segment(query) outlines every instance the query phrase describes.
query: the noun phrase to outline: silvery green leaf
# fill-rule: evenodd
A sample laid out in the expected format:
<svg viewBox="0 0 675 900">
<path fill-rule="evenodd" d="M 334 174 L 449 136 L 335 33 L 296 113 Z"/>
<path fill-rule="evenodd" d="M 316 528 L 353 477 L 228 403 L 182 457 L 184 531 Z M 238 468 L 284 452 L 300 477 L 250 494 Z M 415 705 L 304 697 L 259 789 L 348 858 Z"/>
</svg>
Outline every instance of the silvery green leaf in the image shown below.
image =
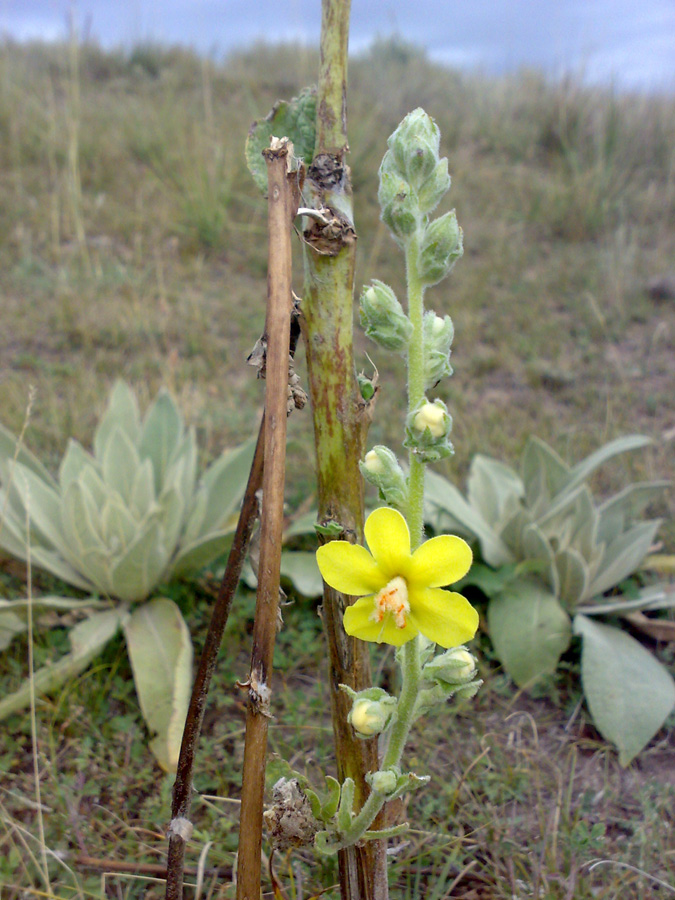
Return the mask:
<svg viewBox="0 0 675 900">
<path fill-rule="evenodd" d="M 464 534 L 475 536 L 479 541 L 483 558 L 490 565 L 495 567 L 513 562 L 514 558 L 499 536 L 478 511 L 468 503 L 457 489 L 446 479 L 433 472 L 427 467 L 425 474 L 427 509 L 431 514 L 431 519 L 440 512 L 439 520 L 452 531 L 457 530 Z M 457 526 L 455 530 L 453 523 Z"/>
<path fill-rule="evenodd" d="M 229 550 L 234 536 L 234 528 L 210 533 L 188 544 L 182 546 L 172 566 L 171 574 L 176 577 L 182 577 L 198 571 Z"/>
<path fill-rule="evenodd" d="M 167 560 L 173 552 L 177 544 L 182 525 L 185 503 L 177 488 L 172 487 L 163 492 L 158 502 L 160 521 L 162 528 L 162 540 L 167 549 Z"/>
<path fill-rule="evenodd" d="M 563 652 L 568 648 L 571 636 L 571 625 L 569 617 L 549 590 L 533 580 L 519 580 L 511 583 L 504 593 L 490 600 L 488 608 L 488 623 L 490 636 L 498 656 L 507 672 L 520 688 L 530 689 L 544 676 L 554 673 Z"/>
<path fill-rule="evenodd" d="M 108 495 L 108 489 L 103 480 L 100 471 L 98 467 L 87 465 L 80 472 L 76 481 L 86 488 L 93 501 L 94 506 L 99 509 L 103 506 Z M 66 495 L 68 488 L 62 491 L 62 497 Z"/>
<path fill-rule="evenodd" d="M 523 559 L 524 555 L 523 542 L 523 535 L 526 528 L 533 524 L 532 518 L 529 512 L 523 509 L 519 509 L 505 523 L 500 532 L 500 538 L 512 554 L 512 559 L 519 560 Z"/>
<path fill-rule="evenodd" d="M 33 676 L 34 691 L 39 695 L 52 692 L 87 668 L 90 663 L 117 631 L 126 612 L 123 608 L 96 613 L 77 625 L 70 632 L 71 652 L 59 660 L 36 671 Z M 18 690 L 0 700 L 0 720 L 13 713 L 21 710 L 30 704 L 31 685 L 27 679 Z"/>
<path fill-rule="evenodd" d="M 134 519 L 120 495 L 115 493 L 110 496 L 104 505 L 100 515 L 101 531 L 104 543 L 112 558 L 121 556 L 127 546 L 132 542 L 140 527 L 140 523 Z"/>
<path fill-rule="evenodd" d="M 162 389 L 148 411 L 143 422 L 140 440 L 138 446 L 141 458 L 149 458 L 153 464 L 155 490 L 158 495 L 161 491 L 167 466 L 182 438 L 184 429 L 181 415 L 172 397 L 166 390 Z"/>
<path fill-rule="evenodd" d="M 15 460 L 29 469 L 51 487 L 55 488 L 56 484 L 53 478 L 36 456 L 22 444 L 18 446 L 18 438 L 10 431 L 0 424 L 0 479 L 6 483 L 10 475 Z"/>
<path fill-rule="evenodd" d="M 316 554 L 312 552 L 294 551 L 282 551 L 280 572 L 282 577 L 290 580 L 296 590 L 305 597 L 314 597 L 321 596 L 323 592 L 323 581 L 316 562 Z"/>
<path fill-rule="evenodd" d="M 541 515 L 549 499 L 560 492 L 570 480 L 570 469 L 556 452 L 536 436 L 531 436 L 527 442 L 521 462 L 522 477 L 526 492 L 526 503 L 532 510 L 535 516 Z"/>
<path fill-rule="evenodd" d="M 557 547 L 562 548 L 573 545 L 586 559 L 592 554 L 596 539 L 598 517 L 590 491 L 586 485 L 582 485 L 571 491 L 554 497 L 548 510 L 537 519 L 537 524 L 549 540 L 555 540 Z"/>
<path fill-rule="evenodd" d="M 675 685 L 671 677 L 650 652 L 631 636 L 619 629 L 598 622 L 578 614 L 574 620 L 574 631 L 583 637 L 582 662 L 582 680 L 585 694 L 594 723 L 603 736 L 618 747 L 620 765 L 626 766 L 647 744 L 661 727 L 675 705 Z"/>
<path fill-rule="evenodd" d="M 564 608 L 571 611 L 581 602 L 587 589 L 589 578 L 588 568 L 581 554 L 573 547 L 568 547 L 555 554 L 555 563 L 558 575 L 559 589 L 559 599 Z"/>
<path fill-rule="evenodd" d="M 111 570 L 111 593 L 115 596 L 130 602 L 144 599 L 156 584 L 166 568 L 170 552 L 162 539 L 162 523 L 160 518 L 156 516 L 148 520 L 143 530 L 139 532 L 124 554 Z"/>
<path fill-rule="evenodd" d="M 25 527 L 25 518 L 18 519 L 12 510 L 9 509 L 5 503 L 5 497 L 4 492 L 0 492 L 0 507 L 3 511 L 0 521 L 0 546 L 10 554 L 22 560 L 26 560 L 26 549 L 27 545 Z"/>
<path fill-rule="evenodd" d="M 653 520 L 635 525 L 606 546 L 597 574 L 591 583 L 584 598 L 586 600 L 603 593 L 613 587 L 634 572 L 647 554 L 653 542 L 662 520 Z"/>
<path fill-rule="evenodd" d="M 51 610 L 66 611 L 92 609 L 109 609 L 109 602 L 95 600 L 90 597 L 82 599 L 52 595 L 47 595 L 29 599 L 24 597 L 11 600 L 0 599 L 0 612 L 9 611 L 17 611 L 23 614 L 30 605 L 38 613 Z"/>
<path fill-rule="evenodd" d="M 614 540 L 625 528 L 626 522 L 638 516 L 651 501 L 660 499 L 671 483 L 667 481 L 657 481 L 632 484 L 599 506 L 600 520 L 598 530 L 598 539 L 607 542 Z"/>
<path fill-rule="evenodd" d="M 201 526 L 201 533 L 205 534 L 222 528 L 235 512 L 244 494 L 255 448 L 256 439 L 249 439 L 245 443 L 223 455 L 210 465 L 203 476 L 198 490 L 206 492 L 207 502 Z"/>
<path fill-rule="evenodd" d="M 12 486 L 18 493 L 32 531 L 37 528 L 39 543 L 43 545 L 52 545 L 63 552 L 64 539 L 60 521 L 60 500 L 58 489 L 53 488 L 31 470 L 17 462 L 13 475 Z M 36 542 L 33 538 L 32 543 Z"/>
<path fill-rule="evenodd" d="M 14 612 L 5 609 L 0 604 L 0 650 L 6 649 L 17 635 L 23 633 L 26 629 L 26 621 Z"/>
<path fill-rule="evenodd" d="M 559 586 L 557 570 L 555 565 L 554 554 L 549 542 L 535 523 L 524 528 L 522 535 L 522 545 L 524 558 L 529 561 L 542 561 L 541 576 L 551 589 L 555 596 L 559 596 Z"/>
<path fill-rule="evenodd" d="M 639 611 L 670 609 L 675 608 L 675 589 L 668 585 L 657 585 L 641 590 L 637 599 L 620 596 L 600 601 L 578 608 L 578 612 L 590 616 Z"/>
<path fill-rule="evenodd" d="M 61 556 L 58 552 L 41 547 L 31 546 L 31 559 L 34 566 L 48 571 L 68 584 L 86 591 L 96 591 L 97 585 L 85 575 L 78 565 L 77 569 Z"/>
<path fill-rule="evenodd" d="M 608 443 L 590 455 L 584 460 L 572 468 L 566 490 L 571 490 L 586 480 L 596 469 L 614 456 L 631 450 L 640 449 L 652 443 L 652 439 L 641 435 L 632 435 L 619 438 Z"/>
<path fill-rule="evenodd" d="M 199 488 L 193 496 L 188 518 L 181 539 L 181 545 L 189 545 L 194 541 L 199 540 L 203 530 L 203 524 L 208 502 L 208 495 L 205 489 Z"/>
<path fill-rule="evenodd" d="M 88 467 L 100 472 L 99 462 L 81 446 L 78 442 L 71 438 L 69 439 L 66 451 L 62 459 L 59 469 L 59 483 L 62 494 L 72 482 L 78 479 L 82 471 Z"/>
<path fill-rule="evenodd" d="M 478 510 L 486 522 L 497 524 L 503 520 L 505 509 L 511 512 L 519 505 L 519 501 L 524 495 L 524 486 L 518 475 L 507 465 L 478 453 L 472 461 L 467 482 L 467 498 L 470 504 Z"/>
<path fill-rule="evenodd" d="M 192 680 L 192 646 L 188 629 L 176 604 L 168 598 L 161 598 L 149 602 L 136 609 L 123 625 L 138 697 L 144 718 L 154 736 L 150 743 L 150 748 L 165 772 L 175 772 L 190 695 Z"/>
<path fill-rule="evenodd" d="M 166 483 L 176 486 L 186 505 L 194 494 L 197 471 L 197 452 L 194 428 L 191 427 L 185 434 L 182 441 L 178 446 L 166 474 Z"/>
<path fill-rule="evenodd" d="M 102 461 L 107 443 L 112 433 L 116 428 L 121 427 L 127 434 L 133 444 L 137 443 L 140 432 L 140 422 L 138 406 L 135 395 L 131 389 L 125 382 L 118 380 L 113 389 L 106 410 L 97 427 L 93 438 L 94 453 L 98 461 Z"/>
<path fill-rule="evenodd" d="M 99 531 L 100 523 L 100 514 L 92 495 L 88 488 L 81 479 L 70 484 L 63 496 L 61 506 L 61 523 L 66 541 L 71 550 L 71 557 L 83 557 L 88 551 L 98 549 L 104 550 L 105 546 Z"/>
<path fill-rule="evenodd" d="M 149 513 L 155 502 L 154 477 L 151 460 L 146 459 L 140 465 L 136 471 L 130 494 L 129 502 L 130 510 L 135 514 L 138 519 L 142 519 L 145 515 Z"/>
<path fill-rule="evenodd" d="M 117 491 L 126 504 L 130 500 L 135 474 L 140 465 L 139 453 L 126 432 L 120 425 L 110 431 L 103 453 L 102 464 L 103 479 L 108 488 Z"/>
<path fill-rule="evenodd" d="M 298 96 L 289 101 L 279 100 L 264 119 L 256 120 L 251 127 L 246 141 L 245 152 L 247 166 L 256 184 L 263 193 L 267 194 L 267 167 L 261 151 L 269 146 L 271 135 L 288 137 L 293 143 L 294 155 L 305 160 L 308 166 L 313 157 L 315 138 L 316 106 L 316 89 L 309 87 L 302 90 Z"/>
</svg>

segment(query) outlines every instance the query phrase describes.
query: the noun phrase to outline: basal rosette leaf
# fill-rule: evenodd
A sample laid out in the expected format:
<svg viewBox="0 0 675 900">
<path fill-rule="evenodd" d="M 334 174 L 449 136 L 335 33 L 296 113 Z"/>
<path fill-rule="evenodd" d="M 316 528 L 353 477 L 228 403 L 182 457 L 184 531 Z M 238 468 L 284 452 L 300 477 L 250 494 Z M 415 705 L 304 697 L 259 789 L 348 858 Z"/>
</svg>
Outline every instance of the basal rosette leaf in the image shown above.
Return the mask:
<svg viewBox="0 0 675 900">
<path fill-rule="evenodd" d="M 560 658 L 569 645 L 571 637 L 571 621 L 553 593 L 535 580 L 518 579 L 513 581 L 503 593 L 491 599 L 488 608 L 488 623 L 490 635 L 497 654 L 505 669 L 519 687 L 529 689 L 535 686 L 544 676 L 552 674 L 556 669 Z"/>
<path fill-rule="evenodd" d="M 617 746 L 621 765 L 626 766 L 647 744 L 661 727 L 675 705 L 675 685 L 672 678 L 654 656 L 632 637 L 620 629 L 600 623 L 583 615 L 577 615 L 574 620 L 574 631 L 582 637 L 582 680 L 585 694 L 594 723 L 603 736 Z"/>
<path fill-rule="evenodd" d="M 176 604 L 168 598 L 158 598 L 137 608 L 124 624 L 124 631 L 141 709 L 146 723 L 154 736 L 149 745 L 163 770 L 175 773 L 192 683 L 192 645 L 188 629 Z"/>
<path fill-rule="evenodd" d="M 100 420 L 95 432 L 93 442 L 94 454 L 98 461 L 103 459 L 108 441 L 113 431 L 120 428 L 126 432 L 133 445 L 137 443 L 140 430 L 140 419 L 137 401 L 133 391 L 124 381 L 118 380 L 113 389 L 105 412 Z"/>
</svg>

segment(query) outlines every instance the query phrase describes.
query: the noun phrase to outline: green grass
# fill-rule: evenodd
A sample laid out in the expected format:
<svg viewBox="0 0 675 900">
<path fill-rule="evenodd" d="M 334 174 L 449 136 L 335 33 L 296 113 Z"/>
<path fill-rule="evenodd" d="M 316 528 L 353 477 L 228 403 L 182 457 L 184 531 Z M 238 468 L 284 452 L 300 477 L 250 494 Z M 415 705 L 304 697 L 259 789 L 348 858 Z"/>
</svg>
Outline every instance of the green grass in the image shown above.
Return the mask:
<svg viewBox="0 0 675 900">
<path fill-rule="evenodd" d="M 161 383 L 171 387 L 207 458 L 255 432 L 263 393 L 245 359 L 264 325 L 267 212 L 244 166 L 243 145 L 251 121 L 316 78 L 317 54 L 292 46 L 237 53 L 218 66 L 183 51 L 147 45 L 125 55 L 87 46 L 72 48 L 5 45 L 0 50 L 0 285 L 3 425 L 20 430 L 31 384 L 37 391 L 26 442 L 50 465 L 60 458 L 69 435 L 88 443 L 113 381 L 122 375 L 147 402 Z M 440 469 L 461 485 L 472 454 L 480 450 L 514 463 L 531 432 L 574 461 L 611 438 L 637 430 L 657 439 L 651 452 L 609 465 L 596 485 L 599 494 L 616 491 L 629 479 L 673 477 L 675 300 L 654 300 L 645 288 L 650 277 L 672 271 L 675 254 L 675 100 L 614 95 L 570 82 L 552 83 L 532 72 L 497 80 L 445 71 L 408 46 L 384 43 L 350 64 L 350 149 L 359 244 L 357 283 L 378 276 L 404 295 L 402 258 L 379 222 L 376 173 L 389 134 L 408 110 L 423 105 L 439 122 L 454 184 L 448 199 L 465 231 L 465 253 L 448 282 L 428 293 L 428 304 L 455 319 L 454 376 L 439 388 L 453 415 L 456 456 Z M 588 723 L 580 698 L 573 654 L 548 700 L 514 696 L 513 687 L 494 669 L 485 643 L 486 685 L 473 705 L 418 726 L 406 759 L 432 776 L 432 785 L 409 800 L 413 830 L 392 859 L 392 897 L 438 899 L 452 897 L 639 898 L 658 895 L 653 877 L 674 885 L 673 794 L 675 771 L 672 731 L 666 732 L 625 772 Z M 102 897 L 100 870 L 85 867 L 83 857 L 157 865 L 164 859 L 171 782 L 154 767 L 122 645 L 118 640 L 60 696 L 39 703 L 36 738 L 49 879 L 39 875 L 42 864 L 29 717 L 8 719 L 0 752 L 0 881 L 7 896 Z M 209 844 L 206 866 L 232 866 L 243 741 L 243 699 L 233 682 L 245 677 L 252 620 L 252 597 L 243 594 L 226 636 L 200 751 L 189 866 Z M 315 782 L 332 757 L 319 622 L 312 605 L 302 600 L 285 611 L 286 626 L 279 636 L 276 706 L 269 744 Z M 404 367 L 401 357 L 384 354 L 357 332 L 358 365 L 371 372 L 367 352 L 381 374 L 371 439 L 400 449 Z M 287 501 L 291 511 L 312 495 L 311 423 L 306 411 L 290 417 Z M 336 882 L 333 868 L 301 854 L 275 862 L 290 897 Z M 207 580 L 175 591 L 200 649 L 214 584 Z M 18 639 L 0 658 L 0 685 L 8 691 L 26 675 L 26 643 Z M 160 885 L 107 875 L 106 895 L 123 898 L 163 896 Z M 56 629 L 36 634 L 36 665 L 55 658 L 65 648 L 65 632 Z M 664 548 L 675 551 L 673 493 L 653 512 L 665 516 Z M 21 568 L 6 560 L 1 571 L 5 595 L 23 592 Z M 205 876 L 209 896 L 229 898 L 228 877 Z M 394 662 L 378 651 L 373 666 L 391 680 Z M 296 291 L 302 295 L 300 246 L 296 243 Z M 36 591 L 54 586 L 37 576 Z"/>
</svg>

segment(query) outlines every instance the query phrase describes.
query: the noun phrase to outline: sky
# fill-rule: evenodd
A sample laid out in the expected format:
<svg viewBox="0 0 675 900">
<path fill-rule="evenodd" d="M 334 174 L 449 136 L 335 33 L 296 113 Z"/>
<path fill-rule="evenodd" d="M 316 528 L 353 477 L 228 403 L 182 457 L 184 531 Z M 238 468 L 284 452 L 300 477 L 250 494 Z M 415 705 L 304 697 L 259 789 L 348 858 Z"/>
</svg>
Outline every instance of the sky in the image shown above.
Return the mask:
<svg viewBox="0 0 675 900">
<path fill-rule="evenodd" d="M 376 38 L 395 35 L 424 47 L 432 59 L 462 68 L 479 68 L 492 74 L 525 67 L 537 67 L 553 75 L 572 73 L 594 83 L 612 83 L 619 89 L 675 91 L 675 0 L 459 0 L 352 0 L 350 49 L 362 51 Z M 105 48 L 143 42 L 180 43 L 217 56 L 262 39 L 272 42 L 294 40 L 317 44 L 320 26 L 320 0 L 76 0 L 0 0 L 0 34 L 20 40 L 59 40 L 67 35 L 70 10 L 74 9 L 80 32 L 96 38 Z"/>
</svg>

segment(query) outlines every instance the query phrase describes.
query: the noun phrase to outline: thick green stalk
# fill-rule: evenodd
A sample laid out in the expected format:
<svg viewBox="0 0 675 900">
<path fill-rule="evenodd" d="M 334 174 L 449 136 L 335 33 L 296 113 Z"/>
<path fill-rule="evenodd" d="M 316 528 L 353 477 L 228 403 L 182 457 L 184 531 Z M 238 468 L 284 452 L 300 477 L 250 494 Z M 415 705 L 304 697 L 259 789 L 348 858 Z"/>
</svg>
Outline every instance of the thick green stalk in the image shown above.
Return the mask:
<svg viewBox="0 0 675 900">
<path fill-rule="evenodd" d="M 363 484 L 358 465 L 363 456 L 370 411 L 361 397 L 356 379 L 353 356 L 353 301 L 355 252 L 350 173 L 345 161 L 347 149 L 346 114 L 346 80 L 350 0 L 322 0 L 321 66 L 319 75 L 315 156 L 305 183 L 305 190 L 333 221 L 329 230 L 314 221 L 305 233 L 305 281 L 303 303 L 309 387 L 312 404 L 317 463 L 319 523 L 334 522 L 341 528 L 338 536 L 356 542 L 362 538 Z M 323 619 L 328 647 L 330 695 L 339 779 L 352 778 L 356 784 L 355 805 L 358 810 L 369 794 L 364 774 L 378 769 L 377 740 L 359 741 L 347 721 L 352 701 L 338 688 L 341 682 L 358 691 L 371 685 L 368 645 L 345 634 L 341 618 L 350 599 L 326 586 L 323 601 Z M 338 856 L 341 900 L 387 900 L 385 845 L 377 841 L 342 850 Z"/>
</svg>

